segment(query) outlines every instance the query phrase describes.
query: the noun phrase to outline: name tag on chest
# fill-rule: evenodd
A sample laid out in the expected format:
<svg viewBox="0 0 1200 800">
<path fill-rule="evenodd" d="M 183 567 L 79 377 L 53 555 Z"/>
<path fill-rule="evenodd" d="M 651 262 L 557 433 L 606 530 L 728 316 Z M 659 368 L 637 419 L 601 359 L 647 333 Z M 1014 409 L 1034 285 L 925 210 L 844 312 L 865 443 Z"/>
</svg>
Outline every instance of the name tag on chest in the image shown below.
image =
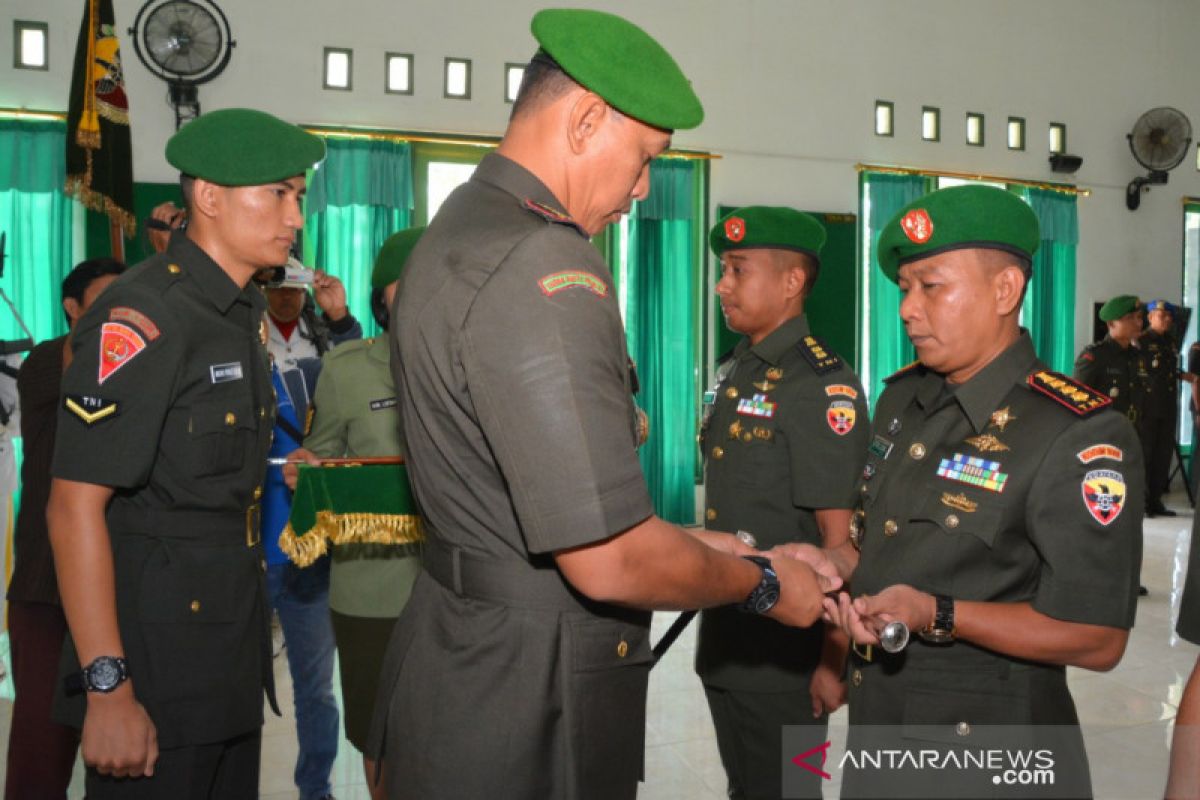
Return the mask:
<svg viewBox="0 0 1200 800">
<path fill-rule="evenodd" d="M 239 361 L 230 363 L 211 365 L 209 367 L 211 383 L 216 384 L 240 380 L 243 378 L 243 369 Z"/>
<path fill-rule="evenodd" d="M 394 397 L 391 398 L 379 399 L 378 400 L 370 401 L 369 406 L 372 411 L 377 411 L 395 407 L 397 404 L 397 399 Z"/>
</svg>

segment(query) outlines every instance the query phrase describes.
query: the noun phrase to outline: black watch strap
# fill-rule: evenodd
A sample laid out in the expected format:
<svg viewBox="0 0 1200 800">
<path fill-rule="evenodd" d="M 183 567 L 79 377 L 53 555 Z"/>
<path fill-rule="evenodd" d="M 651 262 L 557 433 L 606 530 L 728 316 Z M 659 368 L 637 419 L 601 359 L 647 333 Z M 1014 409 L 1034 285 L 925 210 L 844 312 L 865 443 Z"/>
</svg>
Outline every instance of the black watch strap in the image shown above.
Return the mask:
<svg viewBox="0 0 1200 800">
<path fill-rule="evenodd" d="M 954 599 L 946 595 L 935 595 L 935 616 L 933 622 L 926 628 L 918 632 L 920 637 L 926 641 L 934 643 L 945 643 L 954 642 L 956 635 L 955 628 Z"/>
<path fill-rule="evenodd" d="M 739 610 L 747 613 L 764 614 L 771 610 L 779 600 L 780 592 L 780 585 L 778 577 L 768 558 L 760 556 L 743 556 L 743 558 L 756 564 L 762 571 L 762 577 L 759 583 L 742 604 L 738 606 Z"/>
<path fill-rule="evenodd" d="M 129 678 L 128 662 L 123 657 L 99 656 L 78 672 L 70 674 L 64 678 L 64 690 L 69 697 L 86 692 L 108 693 L 113 691 Z"/>
</svg>

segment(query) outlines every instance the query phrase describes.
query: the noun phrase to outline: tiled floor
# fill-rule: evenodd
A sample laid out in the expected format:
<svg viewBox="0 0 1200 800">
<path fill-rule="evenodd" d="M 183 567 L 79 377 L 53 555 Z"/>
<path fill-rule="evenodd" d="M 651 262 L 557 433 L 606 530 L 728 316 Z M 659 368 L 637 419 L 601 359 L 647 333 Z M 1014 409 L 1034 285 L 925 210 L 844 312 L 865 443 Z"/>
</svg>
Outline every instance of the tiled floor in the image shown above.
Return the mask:
<svg viewBox="0 0 1200 800">
<path fill-rule="evenodd" d="M 1100 674 L 1071 669 L 1070 681 L 1085 729 L 1098 798 L 1161 798 L 1164 786 L 1172 722 L 1181 691 L 1197 655 L 1197 647 L 1176 640 L 1172 632 L 1185 570 L 1192 518 L 1189 509 L 1176 518 L 1147 520 L 1143 579 L 1151 593 L 1140 601 L 1137 623 L 1122 663 L 1110 673 Z M 638 795 L 644 800 L 717 800 L 724 797 L 724 778 L 703 693 L 691 669 L 695 626 L 684 634 L 652 674 L 648 706 L 646 781 Z M 269 719 L 264 730 L 262 798 L 296 798 L 291 778 L 296 751 L 288 672 L 281 656 L 275 667 L 286 716 Z M 336 796 L 341 800 L 367 800 L 358 754 L 343 739 L 333 775 Z M 836 744 L 845 739 L 845 711 L 834 714 L 830 736 Z M 10 703 L 0 701 L 0 746 L 6 748 Z M 655 638 L 669 625 L 674 615 L 656 615 Z M 1173 496 L 1170 504 L 1177 509 L 1187 509 L 1185 498 Z M 74 781 L 70 798 L 83 797 L 80 780 Z M 826 797 L 836 797 L 836 782 L 827 787 Z"/>
</svg>

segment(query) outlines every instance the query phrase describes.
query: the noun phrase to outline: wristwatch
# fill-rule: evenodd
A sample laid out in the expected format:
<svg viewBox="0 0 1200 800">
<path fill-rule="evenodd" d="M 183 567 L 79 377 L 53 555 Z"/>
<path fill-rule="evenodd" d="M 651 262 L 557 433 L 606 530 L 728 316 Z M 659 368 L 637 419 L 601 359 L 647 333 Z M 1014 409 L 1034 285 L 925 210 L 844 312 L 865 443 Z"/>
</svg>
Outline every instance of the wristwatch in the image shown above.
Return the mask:
<svg viewBox="0 0 1200 800">
<path fill-rule="evenodd" d="M 935 595 L 935 615 L 933 621 L 925 628 L 917 633 L 924 641 L 939 644 L 949 643 L 955 641 L 954 606 L 954 599 L 945 595 Z"/>
<path fill-rule="evenodd" d="M 110 693 L 129 678 L 128 664 L 125 658 L 109 656 L 99 656 L 79 672 L 68 676 L 65 680 L 65 688 L 68 695 L 78 694 L 84 691 L 104 693 Z"/>
<path fill-rule="evenodd" d="M 775 606 L 780 596 L 780 584 L 777 574 L 773 568 L 769 559 L 761 556 L 743 556 L 743 558 L 754 563 L 762 569 L 762 577 L 759 583 L 739 607 L 741 611 L 748 613 L 765 614 Z"/>
</svg>

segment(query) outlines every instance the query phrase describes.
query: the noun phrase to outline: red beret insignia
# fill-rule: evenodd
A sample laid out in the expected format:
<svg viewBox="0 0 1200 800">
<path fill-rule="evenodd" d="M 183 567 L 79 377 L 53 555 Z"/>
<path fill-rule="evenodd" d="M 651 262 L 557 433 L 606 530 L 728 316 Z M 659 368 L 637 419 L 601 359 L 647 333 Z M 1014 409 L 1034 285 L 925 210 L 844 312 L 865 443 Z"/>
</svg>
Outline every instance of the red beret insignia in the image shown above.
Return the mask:
<svg viewBox="0 0 1200 800">
<path fill-rule="evenodd" d="M 917 244 L 924 244 L 933 236 L 933 224 L 927 212 L 923 209 L 914 209 L 905 214 L 901 221 L 901 226 L 906 236 L 913 242 Z"/>
<path fill-rule="evenodd" d="M 730 217 L 724 221 L 724 230 L 726 238 L 735 243 L 742 241 L 745 235 L 745 223 L 743 219 L 739 217 Z"/>
</svg>

